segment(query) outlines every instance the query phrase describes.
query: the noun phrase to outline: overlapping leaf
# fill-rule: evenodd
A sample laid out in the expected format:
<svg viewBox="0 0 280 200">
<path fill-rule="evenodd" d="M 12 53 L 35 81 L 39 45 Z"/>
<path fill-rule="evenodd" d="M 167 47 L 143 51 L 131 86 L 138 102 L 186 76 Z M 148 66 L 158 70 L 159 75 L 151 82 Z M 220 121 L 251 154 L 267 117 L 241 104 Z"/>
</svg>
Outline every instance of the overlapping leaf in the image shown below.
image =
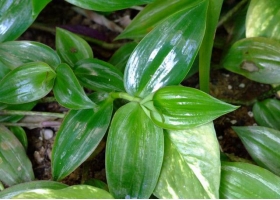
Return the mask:
<svg viewBox="0 0 280 200">
<path fill-rule="evenodd" d="M 106 147 L 106 168 L 107 180 L 110 193 L 112 193 L 115 198 L 149 198 L 155 188 L 159 175 L 162 163 L 163 157 L 164 140 L 163 135 L 163 130 L 153 124 L 153 123 L 146 115 L 139 104 L 134 102 L 131 102 L 120 108 L 115 114 L 110 127 Z"/>
<path fill-rule="evenodd" d="M 152 2 L 154 0 L 100 0 L 96 1 L 80 0 L 66 0 L 66 1 L 79 7 L 81 7 L 89 10 L 106 11 L 111 11 L 120 10 L 126 8 L 128 8 L 132 6 L 144 4 Z"/>
<path fill-rule="evenodd" d="M 27 136 L 25 131 L 22 127 L 16 126 L 12 127 L 9 128 L 9 129 L 17 138 L 21 143 L 25 150 L 27 150 L 28 145 L 28 141 Z"/>
<path fill-rule="evenodd" d="M 166 131 L 165 136 L 165 148 L 163 165 L 154 195 L 159 198 L 176 199 L 193 199 L 197 198 L 201 199 L 206 198 L 219 198 L 220 168 L 220 157 L 219 146 L 217 141 L 213 123 L 209 123 L 192 129 L 176 131 Z"/>
<path fill-rule="evenodd" d="M 63 63 L 58 66 L 56 70 L 57 73 L 57 77 L 53 89 L 54 95 L 59 104 L 60 104 L 65 107 L 71 109 L 87 109 L 92 108 L 96 106 L 87 96 L 80 84 L 71 68 L 67 65 L 67 64 Z"/>
<path fill-rule="evenodd" d="M 31 102 L 39 99 L 47 95 L 51 90 L 53 86 L 54 80 L 56 75 L 52 68 L 45 63 L 39 62 L 31 62 L 33 63 L 28 63 L 21 66 L 13 70 L 6 75 L 0 82 L 0 102 L 10 104 L 21 104 Z"/>
<path fill-rule="evenodd" d="M 113 108 L 112 100 L 106 95 L 100 95 L 96 94 L 92 99 L 95 98 L 95 101 L 98 105 L 98 107 L 94 109 L 74 110 L 69 111 L 64 120 L 56 136 L 52 152 L 52 174 L 54 180 L 61 180 L 72 172 L 89 157 L 98 145 L 101 140 L 105 134 L 110 122 L 111 117 Z"/>
<path fill-rule="evenodd" d="M 280 101 L 275 99 L 267 99 L 265 100 L 260 102 L 256 102 L 253 107 L 253 111 L 254 117 L 256 121 L 259 125 L 268 127 L 280 130 Z"/>
<path fill-rule="evenodd" d="M 96 59 L 91 58 L 89 59 L 82 60 L 75 64 L 74 72 L 77 77 L 82 85 L 87 88 L 97 91 L 105 91 L 109 92 L 114 91 L 124 91 L 123 79 L 123 75 L 120 71 L 110 64 L 106 62 Z"/>
<path fill-rule="evenodd" d="M 145 103 L 143 101 L 143 106 L 147 108 L 148 113 L 153 121 L 157 125 L 166 129 L 180 130 L 197 126 L 210 122 L 220 116 L 232 111 L 238 107 L 226 103 L 219 100 L 199 90 L 192 88 L 177 86 L 168 86 L 158 90 L 153 96 L 152 100 Z"/>
<path fill-rule="evenodd" d="M 0 82 L 2 78 L 12 70 L 0 61 Z"/>
<path fill-rule="evenodd" d="M 56 28 L 56 49 L 58 54 L 63 62 L 65 62 L 70 65 L 69 66 L 73 67 L 77 61 L 88 58 L 93 58 L 93 53 L 91 48 L 87 42 L 83 39 L 73 33 L 70 32 L 66 30 L 60 28 Z"/>
<path fill-rule="evenodd" d="M 36 0 L 32 0 L 32 9 L 33 7 L 32 11 L 32 15 L 33 17 L 37 17 L 37 16 L 50 1 L 51 3 L 51 0 L 39 0 L 41 1 Z"/>
<path fill-rule="evenodd" d="M 255 37 L 257 38 L 249 38 L 241 40 L 235 43 L 230 49 L 223 61 L 223 67 L 230 71 L 244 76 L 252 80 L 263 83 L 270 84 L 276 83 L 280 83 L 280 42 L 273 39 L 267 38 Z"/>
<path fill-rule="evenodd" d="M 43 44 L 38 42 L 28 41 L 10 41 L 12 42 L 7 42 L 0 44 L 0 62 L 1 62 L 5 65 L 11 69 L 13 69 L 17 67 L 26 63 L 38 61 L 44 62 L 46 63 L 54 69 L 61 63 L 60 59 L 56 52 L 51 48 Z"/>
<path fill-rule="evenodd" d="M 164 86 L 178 84 L 183 80 L 190 68 L 196 56 L 204 34 L 207 5 L 207 1 L 203 1 L 192 9 L 184 9 L 174 14 L 160 24 L 141 41 L 135 49 L 129 59 L 125 70 L 124 77 L 125 88 L 128 93 L 134 96 L 144 97 Z"/>
<path fill-rule="evenodd" d="M 23 182 L 32 181 L 34 178 L 34 176 L 31 163 L 25 152 L 25 150 L 21 143 L 18 140 L 11 131 L 10 131 L 5 127 L 1 125 L 0 126 L 0 180 L 4 183 L 9 186 L 17 184 Z"/>
<path fill-rule="evenodd" d="M 222 167 L 220 193 L 220 198 L 233 199 L 280 199 L 280 178 L 267 170 L 257 166 L 251 164 L 245 163 L 234 163 L 222 162 Z"/>
<path fill-rule="evenodd" d="M 255 126 L 249 126 L 245 127 L 233 127 L 245 146 L 247 150 L 255 162 L 260 166 L 268 169 L 278 175 L 280 175 L 280 154 L 279 150 L 280 142 L 280 131 L 275 130 L 270 128 Z"/>
</svg>

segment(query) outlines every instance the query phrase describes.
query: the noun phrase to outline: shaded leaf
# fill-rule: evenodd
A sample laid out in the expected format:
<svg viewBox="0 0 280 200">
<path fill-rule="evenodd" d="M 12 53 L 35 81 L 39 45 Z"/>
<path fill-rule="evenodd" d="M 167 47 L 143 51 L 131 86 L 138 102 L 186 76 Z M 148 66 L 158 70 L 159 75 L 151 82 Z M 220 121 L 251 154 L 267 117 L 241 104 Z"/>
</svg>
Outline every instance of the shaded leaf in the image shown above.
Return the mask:
<svg viewBox="0 0 280 200">
<path fill-rule="evenodd" d="M 33 5 L 32 15 L 35 19 L 36 18 L 46 5 L 50 2 L 52 1 L 50 0 L 39 0 L 41 1 L 36 0 L 32 0 L 32 7 Z"/>
<path fill-rule="evenodd" d="M 7 74 L 11 71 L 9 67 L 8 67 L 0 61 L 0 80 Z"/>
<path fill-rule="evenodd" d="M 252 158 L 258 165 L 267 169 L 273 172 L 279 176 L 280 174 L 280 154 L 279 150 L 280 142 L 280 131 L 276 131 L 276 130 L 264 127 L 254 126 L 249 126 L 245 127 L 232 127 L 235 132 L 236 132 Z"/>
<path fill-rule="evenodd" d="M 57 67 L 56 71 L 57 75 L 53 89 L 54 95 L 59 104 L 60 104 L 65 107 L 71 109 L 86 109 L 93 108 L 95 105 L 87 96 L 80 84 L 71 68 L 67 65 L 67 64 L 63 63 Z"/>
<path fill-rule="evenodd" d="M 85 40 L 71 32 L 60 28 L 56 28 L 56 49 L 58 54 L 63 62 L 65 62 L 70 65 L 69 66 L 73 67 L 77 61 L 88 58 L 93 58 L 93 53 L 91 48 L 87 42 Z"/>
<path fill-rule="evenodd" d="M 34 179 L 34 176 L 31 163 L 25 152 L 25 149 L 12 132 L 5 127 L 1 125 L 0 126 L 0 180 L 4 183 L 9 186 L 24 182 L 30 181 Z"/>
<path fill-rule="evenodd" d="M 109 92 L 114 91 L 124 91 L 123 76 L 123 75 L 120 71 L 110 64 L 104 61 L 103 61 L 96 59 L 91 58 L 89 59 L 82 60 L 75 64 L 74 72 L 77 77 L 82 85 L 87 88 L 97 91 L 105 91 Z"/>
<path fill-rule="evenodd" d="M 280 83 L 280 42 L 272 39 L 266 38 L 257 37 L 255 38 L 249 38 L 240 40 L 233 45 L 229 50 L 227 54 L 222 62 L 223 67 L 230 71 L 244 76 L 249 79 L 262 83 L 271 84 L 276 83 Z"/>
<path fill-rule="evenodd" d="M 101 181 L 97 179 L 91 179 L 84 182 L 85 185 L 89 185 L 105 190 L 109 192 L 109 190 L 107 184 L 102 181 Z"/>
<path fill-rule="evenodd" d="M 25 149 L 26 151 L 28 146 L 28 141 L 27 136 L 25 131 L 22 127 L 16 126 L 14 127 L 10 127 L 9 129 L 17 138 L 21 143 Z"/>
<path fill-rule="evenodd" d="M 204 1 L 191 9 L 185 9 L 178 12 L 171 16 L 159 25 L 142 40 L 134 50 L 129 59 L 124 74 L 124 82 L 126 91 L 133 96 L 144 97 L 164 86 L 169 85 L 175 85 L 180 83 L 184 78 L 188 72 L 198 52 L 204 34 L 207 5 L 206 1 Z"/>
<path fill-rule="evenodd" d="M 163 158 L 164 145 L 163 130 L 153 124 L 153 123 L 146 115 L 138 103 L 130 102 L 117 111 L 114 116 L 109 130 L 106 148 L 106 172 L 108 185 L 110 193 L 116 198 L 149 198 L 151 195 L 156 185 L 158 179 Z"/>
<path fill-rule="evenodd" d="M 154 192 L 154 195 L 162 199 L 191 199 L 200 198 L 198 199 L 207 198 L 219 198 L 220 168 L 220 156 L 219 145 L 217 141 L 213 123 L 209 123 L 192 129 L 177 131 L 165 131 L 165 148 L 163 164 L 157 186 Z"/>
<path fill-rule="evenodd" d="M 52 68 L 45 63 L 39 62 L 31 62 L 33 63 L 28 63 L 21 66 L 13 70 L 6 75 L 0 82 L 0 102 L 11 104 L 21 104 L 31 102 L 39 99 L 47 95 L 51 90 L 53 86 L 54 80 L 56 75 Z"/>
<path fill-rule="evenodd" d="M 220 198 L 235 199 L 280 199 L 280 189 L 279 191 L 280 183 L 280 178 L 267 170 L 257 166 L 251 164 L 245 163 L 238 163 L 222 162 L 222 167 L 220 193 Z"/>
</svg>

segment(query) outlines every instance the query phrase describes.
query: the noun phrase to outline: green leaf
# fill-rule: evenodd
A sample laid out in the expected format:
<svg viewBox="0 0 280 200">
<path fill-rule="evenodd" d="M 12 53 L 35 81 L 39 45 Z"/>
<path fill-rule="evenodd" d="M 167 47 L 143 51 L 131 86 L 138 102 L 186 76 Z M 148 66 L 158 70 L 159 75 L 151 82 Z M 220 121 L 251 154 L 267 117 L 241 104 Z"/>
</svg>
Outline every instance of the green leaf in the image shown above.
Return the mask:
<svg viewBox="0 0 280 200">
<path fill-rule="evenodd" d="M 246 24 L 246 37 L 264 37 L 273 38 L 279 40 L 280 40 L 280 34 L 279 36 L 280 26 L 279 20 L 280 18 L 280 2 L 277 0 L 269 0 L 263 1 L 255 0 L 251 0 L 250 3 L 247 13 Z"/>
<path fill-rule="evenodd" d="M 67 64 L 63 63 L 57 67 L 56 71 L 57 75 L 53 89 L 54 95 L 59 104 L 60 104 L 65 107 L 71 109 L 87 109 L 92 108 L 96 106 L 87 96 L 80 84 L 71 68 L 67 65 Z"/>
<path fill-rule="evenodd" d="M 105 100 L 104 99 L 100 102 L 97 102 L 98 106 L 95 110 L 91 109 L 79 110 L 72 110 L 68 113 L 64 119 L 62 124 L 56 136 L 52 152 L 52 174 L 54 180 L 61 180 L 72 172 L 88 158 L 96 148 L 103 137 L 104 136 L 109 125 L 112 113 L 113 107 L 112 99 L 107 96 Z"/>
<path fill-rule="evenodd" d="M 80 0 L 66 0 L 66 1 L 79 7 L 81 7 L 89 10 L 104 11 L 112 11 L 119 10 L 127 8 L 138 5 L 149 3 L 153 1 L 154 0 L 100 0 L 96 1 Z"/>
<path fill-rule="evenodd" d="M 0 126 L 0 180 L 4 183 L 9 186 L 24 182 L 30 181 L 34 179 L 34 175 L 32 170 L 32 166 L 30 161 L 25 152 L 25 149 L 12 132 L 5 127 L 1 125 Z"/>
<path fill-rule="evenodd" d="M 159 25 L 142 40 L 135 49 L 129 59 L 124 74 L 124 82 L 126 91 L 131 95 L 140 97 L 144 97 L 164 86 L 169 85 L 175 85 L 180 83 L 184 78 L 188 72 L 198 52 L 204 34 L 207 5 L 206 1 L 204 1 L 191 9 L 185 9 L 178 12 L 171 16 Z"/>
<path fill-rule="evenodd" d="M 11 71 L 9 67 L 8 67 L 0 61 L 0 82 L 2 78 Z"/>
<path fill-rule="evenodd" d="M 47 198 L 54 199 L 64 199 L 62 198 L 71 199 L 111 199 L 113 198 L 111 194 L 104 190 L 94 187 L 86 185 L 75 185 L 77 186 L 72 186 L 62 189 L 55 190 L 53 189 L 36 189 L 29 191 L 23 192 L 23 193 L 13 197 L 13 199 L 43 199 Z"/>
<path fill-rule="evenodd" d="M 93 53 L 91 48 L 87 42 L 85 40 L 71 32 L 68 31 L 60 28 L 56 28 L 56 49 L 58 54 L 63 62 L 65 62 L 70 65 L 69 66 L 73 67 L 77 61 L 88 58 L 93 58 Z"/>
<path fill-rule="evenodd" d="M 191 199 L 200 198 L 198 199 L 207 198 L 219 198 L 220 170 L 220 151 L 213 123 L 209 123 L 192 129 L 177 131 L 167 131 L 165 134 L 165 148 L 163 164 L 157 186 L 154 192 L 154 195 L 162 199 Z"/>
<path fill-rule="evenodd" d="M 107 184 L 102 181 L 101 181 L 97 179 L 91 179 L 84 182 L 85 185 L 89 185 L 105 190 L 109 192 L 109 190 Z"/>
<path fill-rule="evenodd" d="M 223 67 L 230 71 L 244 76 L 252 80 L 262 83 L 271 84 L 276 83 L 280 83 L 280 42 L 273 39 L 267 38 L 255 37 L 257 38 L 249 38 L 241 40 L 235 43 L 230 49 L 222 62 Z"/>
<path fill-rule="evenodd" d="M 251 164 L 243 163 L 238 163 L 222 162 L 221 184 L 220 189 L 220 198 L 225 199 L 223 198 L 232 199 L 280 199 L 280 178 L 267 170 L 257 166 Z"/>
<path fill-rule="evenodd" d="M 34 189 L 41 189 L 45 188 L 52 189 L 62 189 L 67 187 L 68 186 L 62 183 L 51 181 L 46 181 L 42 180 L 44 181 L 34 181 L 18 184 L 8 188 L 0 192 L 0 199 L 10 199 L 17 195 L 22 193 L 22 192 Z"/>
<path fill-rule="evenodd" d="M 156 0 L 150 4 L 145 7 L 145 9 L 140 12 L 117 38 L 118 39 L 122 39 L 126 38 L 135 39 L 142 38 L 161 22 L 165 20 L 173 14 L 179 11 L 187 9 L 190 9 L 196 6 L 197 6 L 197 4 L 202 2 L 204 0 L 177 0 L 173 1 L 167 0 Z"/>
<path fill-rule="evenodd" d="M 270 128 L 255 126 L 248 126 L 246 127 L 232 127 L 233 129 L 238 135 L 242 141 L 242 142 L 253 159 L 258 165 L 267 169 L 273 172 L 279 176 L 280 174 L 280 154 L 279 150 L 280 142 L 280 131 L 275 130 Z"/>
<path fill-rule="evenodd" d="M 0 82 L 0 102 L 10 104 L 21 104 L 31 102 L 40 99 L 48 94 L 51 90 L 53 86 L 54 80 L 56 75 L 52 68 L 45 63 L 39 62 L 31 62 L 33 63 L 28 63 L 21 66 L 13 70 L 6 75 Z"/>
<path fill-rule="evenodd" d="M 32 14 L 34 18 L 35 17 L 36 18 L 46 5 L 50 2 L 52 1 L 50 0 L 39 0 L 41 1 L 36 0 L 32 0 L 33 10 Z"/>
<path fill-rule="evenodd" d="M 253 111 L 254 117 L 256 121 L 260 126 L 264 126 L 276 129 L 280 131 L 280 101 L 275 99 L 266 99 L 266 100 L 259 102 L 259 101 L 255 103 L 253 107 Z"/>
<path fill-rule="evenodd" d="M 60 59 L 56 52 L 48 46 L 38 42 L 28 41 L 10 41 L 12 42 L 7 42 L 0 44 L 0 61 L 11 69 L 13 69 L 22 65 L 26 63 L 39 61 L 47 63 L 50 66 L 54 69 L 61 63 Z"/>
<path fill-rule="evenodd" d="M 159 175 L 163 159 L 164 141 L 163 130 L 153 124 L 153 123 L 146 115 L 139 104 L 134 102 L 130 102 L 117 111 L 114 116 L 109 130 L 106 148 L 106 172 L 108 185 L 110 193 L 116 198 L 144 198 L 146 199 L 150 197 L 156 185 Z"/>
<path fill-rule="evenodd" d="M 217 118 L 236 109 L 238 107 L 228 104 L 217 99 L 197 89 L 179 86 L 170 86 L 159 89 L 154 95 L 152 101 L 143 104 L 148 110 L 151 103 L 156 110 L 151 109 L 150 111 L 150 115 L 154 123 L 163 128 L 177 130 L 195 127 L 212 121 Z"/>
<path fill-rule="evenodd" d="M 17 138 L 21 143 L 25 149 L 26 151 L 28 146 L 28 141 L 27 136 L 25 131 L 22 127 L 16 126 L 14 127 L 10 127 L 9 129 Z"/>
<path fill-rule="evenodd" d="M 128 43 L 119 48 L 113 55 L 108 62 L 115 66 L 118 69 L 122 72 L 124 72 L 125 67 L 129 58 L 129 57 L 137 45 L 137 43 L 135 42 L 130 42 L 132 43 Z"/>
<path fill-rule="evenodd" d="M 124 91 L 123 76 L 123 75 L 120 71 L 110 64 L 106 62 L 96 59 L 91 58 L 89 59 L 82 60 L 75 64 L 74 72 L 77 77 L 82 85 L 87 88 L 97 91 L 105 91 L 109 92 L 114 91 Z"/>
</svg>

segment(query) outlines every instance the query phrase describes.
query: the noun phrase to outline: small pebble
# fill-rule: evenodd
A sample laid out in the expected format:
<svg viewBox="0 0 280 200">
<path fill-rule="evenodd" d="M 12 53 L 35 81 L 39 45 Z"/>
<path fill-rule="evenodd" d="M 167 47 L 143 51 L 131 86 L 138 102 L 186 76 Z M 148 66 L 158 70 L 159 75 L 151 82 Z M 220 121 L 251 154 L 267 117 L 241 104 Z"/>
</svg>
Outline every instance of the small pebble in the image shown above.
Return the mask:
<svg viewBox="0 0 280 200">
<path fill-rule="evenodd" d="M 49 139 L 53 138 L 54 132 L 53 134 L 53 130 L 49 129 L 42 129 L 42 134 L 44 139 L 47 140 L 51 140 Z"/>
<path fill-rule="evenodd" d="M 223 76 L 227 77 L 231 76 L 228 74 L 224 74 L 223 72 Z"/>
<path fill-rule="evenodd" d="M 223 136 L 218 136 L 218 139 L 221 140 L 223 139 Z"/>
<path fill-rule="evenodd" d="M 258 126 L 257 123 L 254 123 L 253 126 Z"/>
<path fill-rule="evenodd" d="M 41 164 L 44 160 L 44 156 L 43 158 L 38 151 L 35 151 L 34 154 L 35 162 L 36 160 L 37 164 Z"/>
<path fill-rule="evenodd" d="M 231 120 L 232 121 L 230 121 L 232 125 L 233 123 L 233 125 L 237 123 L 237 120 Z"/>
<path fill-rule="evenodd" d="M 248 115 L 251 117 L 253 117 L 253 112 L 252 111 L 248 111 Z"/>
<path fill-rule="evenodd" d="M 245 84 L 243 83 L 242 83 L 238 86 L 241 88 L 245 88 Z"/>
<path fill-rule="evenodd" d="M 230 85 L 228 85 L 228 89 L 231 90 L 232 88 L 232 86 Z"/>
</svg>

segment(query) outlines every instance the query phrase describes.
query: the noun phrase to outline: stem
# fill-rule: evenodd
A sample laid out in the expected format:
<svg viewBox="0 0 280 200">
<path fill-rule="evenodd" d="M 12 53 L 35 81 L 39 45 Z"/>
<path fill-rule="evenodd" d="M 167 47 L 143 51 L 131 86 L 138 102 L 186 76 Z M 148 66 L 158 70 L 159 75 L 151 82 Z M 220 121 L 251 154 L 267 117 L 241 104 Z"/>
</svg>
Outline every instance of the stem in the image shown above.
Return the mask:
<svg viewBox="0 0 280 200">
<path fill-rule="evenodd" d="M 221 26 L 226 22 L 232 18 L 234 14 L 238 12 L 243 6 L 245 4 L 249 1 L 247 0 L 243 0 L 241 1 L 232 9 L 223 16 L 218 23 L 217 27 L 220 27 Z"/>
<path fill-rule="evenodd" d="M 27 111 L 13 110 L 0 110 L 0 116 L 3 115 L 20 115 L 37 116 L 44 116 L 49 117 L 64 118 L 65 116 L 66 115 L 62 113 L 58 113 L 42 112 Z"/>
<path fill-rule="evenodd" d="M 94 38 L 90 37 L 75 33 L 75 34 L 89 42 L 97 45 L 104 48 L 109 50 L 113 50 L 118 48 L 124 45 L 122 44 L 124 43 L 108 43 Z M 30 27 L 31 28 L 38 30 L 44 31 L 47 32 L 54 34 L 56 33 L 56 32 L 55 28 L 49 27 L 43 24 L 34 22 Z"/>
<path fill-rule="evenodd" d="M 55 121 L 45 121 L 47 122 L 33 123 L 13 123 L 5 122 L 1 122 L 0 125 L 7 126 L 12 126 L 29 127 L 35 128 L 52 127 L 59 127 L 61 124 L 61 122 Z"/>
<path fill-rule="evenodd" d="M 139 102 L 143 99 L 136 97 L 135 97 L 123 92 L 114 92 L 110 93 L 110 94 L 113 99 L 121 98 L 129 101 Z"/>
</svg>

